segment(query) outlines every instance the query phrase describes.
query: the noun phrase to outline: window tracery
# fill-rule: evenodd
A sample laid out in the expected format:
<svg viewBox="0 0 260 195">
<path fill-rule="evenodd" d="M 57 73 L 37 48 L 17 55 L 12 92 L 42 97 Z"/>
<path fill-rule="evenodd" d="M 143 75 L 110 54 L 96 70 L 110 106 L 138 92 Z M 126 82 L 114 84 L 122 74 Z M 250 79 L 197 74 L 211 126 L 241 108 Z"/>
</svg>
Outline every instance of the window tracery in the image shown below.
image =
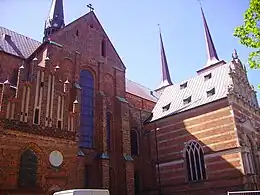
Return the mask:
<svg viewBox="0 0 260 195">
<path fill-rule="evenodd" d="M 188 181 L 192 182 L 196 181 L 205 180 L 206 178 L 206 174 L 204 157 L 203 150 L 199 143 L 198 143 L 195 141 L 189 141 L 186 146 L 184 152 L 185 161 L 187 173 Z"/>
</svg>

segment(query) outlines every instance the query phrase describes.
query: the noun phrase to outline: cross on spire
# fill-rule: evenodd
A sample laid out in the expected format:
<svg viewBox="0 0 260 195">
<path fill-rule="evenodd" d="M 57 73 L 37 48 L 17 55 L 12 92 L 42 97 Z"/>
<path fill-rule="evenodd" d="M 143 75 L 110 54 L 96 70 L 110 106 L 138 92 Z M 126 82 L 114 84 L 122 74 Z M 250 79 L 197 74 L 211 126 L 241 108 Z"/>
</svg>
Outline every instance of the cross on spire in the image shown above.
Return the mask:
<svg viewBox="0 0 260 195">
<path fill-rule="evenodd" d="M 93 9 L 92 4 L 88 4 L 87 6 L 90 10 L 90 12 L 94 10 L 94 7 Z"/>
</svg>

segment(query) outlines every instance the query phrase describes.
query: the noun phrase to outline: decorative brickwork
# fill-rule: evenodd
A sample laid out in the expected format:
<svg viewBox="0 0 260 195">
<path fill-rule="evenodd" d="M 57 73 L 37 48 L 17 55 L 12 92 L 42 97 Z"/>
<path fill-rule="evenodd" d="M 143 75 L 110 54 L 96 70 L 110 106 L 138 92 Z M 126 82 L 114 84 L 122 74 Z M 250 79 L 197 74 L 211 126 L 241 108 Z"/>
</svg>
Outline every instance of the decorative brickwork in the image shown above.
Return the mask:
<svg viewBox="0 0 260 195">
<path fill-rule="evenodd" d="M 117 54 L 94 13 L 91 12 L 51 35 L 50 40 L 42 44 L 28 59 L 24 59 L 0 52 L 0 102 L 1 111 L 0 122 L 0 135 L 4 138 L 0 140 L 0 194 L 7 193 L 19 195 L 25 194 L 51 194 L 58 190 L 87 187 L 92 188 L 103 188 L 107 189 L 111 186 L 112 194 L 119 194 L 134 195 L 134 162 L 131 156 L 130 130 L 137 126 L 141 130 L 142 123 L 148 115 L 155 103 L 140 97 L 131 98 L 131 102 L 142 101 L 143 106 L 140 111 L 145 110 L 146 115 L 139 117 L 130 117 L 136 115 L 134 109 L 132 114 L 128 102 L 131 94 L 126 93 L 125 82 L 125 67 Z M 30 149 L 35 152 L 38 162 L 36 181 L 37 185 L 32 188 L 22 188 L 18 185 L 19 165 L 21 154 L 25 149 Z M 89 147 L 79 148 L 79 141 L 85 138 L 84 125 L 89 125 L 89 116 L 93 116 L 94 123 L 93 132 L 93 138 L 88 136 Z M 80 83 L 82 69 L 93 75 L 93 92 L 88 95 L 89 80 Z M 62 154 L 62 164 L 58 167 L 52 166 L 50 162 L 50 153 L 55 150 Z M 89 105 L 90 94 L 93 98 L 93 112 L 83 106 Z M 110 134 L 107 133 L 107 113 L 110 113 Z M 107 47 L 102 49 L 103 55 L 101 55 L 101 47 Z M 138 108 L 137 104 L 131 109 Z M 110 143 L 108 148 L 108 135 Z M 113 169 L 113 174 L 109 172 Z"/>
</svg>

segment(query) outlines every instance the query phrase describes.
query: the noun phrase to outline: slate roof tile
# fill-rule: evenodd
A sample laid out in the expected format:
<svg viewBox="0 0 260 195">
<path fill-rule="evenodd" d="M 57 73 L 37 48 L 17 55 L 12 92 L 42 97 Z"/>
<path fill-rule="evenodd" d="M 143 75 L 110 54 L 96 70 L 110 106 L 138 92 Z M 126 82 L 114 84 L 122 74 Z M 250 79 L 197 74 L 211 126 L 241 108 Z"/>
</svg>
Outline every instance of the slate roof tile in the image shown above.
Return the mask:
<svg viewBox="0 0 260 195">
<path fill-rule="evenodd" d="M 41 43 L 37 41 L 23 35 L 19 34 L 15 32 L 0 26 L 0 50 L 5 52 L 19 57 L 24 59 L 29 57 L 41 44 Z"/>
<path fill-rule="evenodd" d="M 232 80 L 229 75 L 229 63 L 223 65 L 202 74 L 194 77 L 188 80 L 180 83 L 182 84 L 187 82 L 187 87 L 182 90 L 179 84 L 175 84 L 166 88 L 160 97 L 157 103 L 152 112 L 153 116 L 150 122 L 154 121 L 163 117 L 179 113 L 183 111 L 203 105 L 223 98 L 227 96 L 228 90 L 228 85 L 232 84 Z M 207 91 L 212 90 L 210 89 L 215 88 L 215 94 L 211 96 L 207 97 Z M 189 97 L 191 95 L 191 102 L 187 104 L 183 104 L 183 100 Z M 212 74 L 211 79 L 205 81 L 204 76 L 210 73 Z M 162 106 L 163 107 L 171 103 L 169 110 L 163 110 Z"/>
<path fill-rule="evenodd" d="M 159 98 L 159 94 L 152 90 L 146 87 L 135 82 L 128 79 L 126 79 L 126 90 L 127 92 L 143 98 L 156 103 Z"/>
</svg>

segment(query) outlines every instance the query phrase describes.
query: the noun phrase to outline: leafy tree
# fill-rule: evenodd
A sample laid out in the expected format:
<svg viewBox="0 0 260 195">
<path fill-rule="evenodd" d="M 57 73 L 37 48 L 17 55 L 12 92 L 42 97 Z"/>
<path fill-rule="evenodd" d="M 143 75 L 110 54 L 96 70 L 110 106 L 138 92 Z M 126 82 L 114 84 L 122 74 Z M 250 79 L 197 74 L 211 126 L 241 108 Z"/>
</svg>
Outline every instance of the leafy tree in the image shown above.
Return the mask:
<svg viewBox="0 0 260 195">
<path fill-rule="evenodd" d="M 259 69 L 260 67 L 260 0 L 250 0 L 250 3 L 249 7 L 244 14 L 244 24 L 240 26 L 235 29 L 234 36 L 239 38 L 240 39 L 240 43 L 248 47 L 249 48 L 253 48 L 253 53 L 252 51 L 249 55 L 248 62 L 251 68 L 255 69 Z"/>
</svg>

